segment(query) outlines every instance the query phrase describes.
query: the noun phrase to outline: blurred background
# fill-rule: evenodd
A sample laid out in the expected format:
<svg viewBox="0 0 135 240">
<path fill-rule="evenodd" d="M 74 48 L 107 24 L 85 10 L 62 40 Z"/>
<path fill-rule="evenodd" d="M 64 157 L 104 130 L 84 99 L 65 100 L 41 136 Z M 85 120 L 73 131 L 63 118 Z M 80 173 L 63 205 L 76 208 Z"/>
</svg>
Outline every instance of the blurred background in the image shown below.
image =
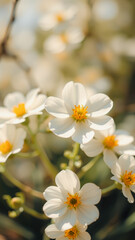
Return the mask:
<svg viewBox="0 0 135 240">
<path fill-rule="evenodd" d="M 15 1 L 7 0 L 0 0 L 0 104 L 3 105 L 3 100 L 7 93 L 15 91 L 20 91 L 25 94 L 31 89 L 35 87 L 39 87 L 43 93 L 49 96 L 61 96 L 61 92 L 64 85 L 69 81 L 81 82 L 86 86 L 89 95 L 99 92 L 103 92 L 110 96 L 114 103 L 114 107 L 110 114 L 114 117 L 117 127 L 129 131 L 131 135 L 135 136 L 135 23 L 135 1 L 131 0 L 51 0 L 48 1 L 42 0 L 18 0 L 14 6 Z M 134 239 L 135 233 L 135 204 L 129 204 L 120 191 L 116 190 L 103 198 L 98 206 L 100 211 L 100 217 L 98 221 L 89 226 L 88 230 L 94 240 L 125 240 Z M 45 240 L 44 229 L 51 222 L 48 220 L 39 220 L 23 212 L 18 218 L 12 219 L 8 217 L 9 208 L 3 199 L 3 195 L 6 194 L 13 196 L 20 190 L 11 184 L 0 174 L 0 240 Z M 42 192 L 50 184 L 48 176 L 38 158 L 23 158 L 15 156 L 8 159 L 6 166 L 12 175 L 27 185 Z M 63 154 L 66 149 L 71 150 L 73 142 L 69 139 L 62 139 L 55 136 L 47 131 L 43 134 L 39 132 L 38 136 L 51 160 L 60 170 L 60 166 L 68 161 Z M 110 171 L 106 166 L 103 161 L 99 161 L 82 179 L 82 185 L 86 182 L 91 181 L 103 188 L 108 186 L 112 183 Z M 26 195 L 27 204 L 32 208 L 42 213 L 42 207 L 45 201 L 40 200 Z M 34 129 L 37 122 L 37 117 L 31 117 L 31 127 Z M 83 152 L 80 152 L 83 164 L 88 162 L 89 160 Z M 41 127 L 43 130 L 47 128 L 47 123 L 43 122 Z M 15 7 L 14 19 L 10 19 L 13 12 L 13 7 Z M 5 38 L 7 30 L 9 25 L 7 41 Z M 29 150 L 26 143 L 24 151 Z M 7 42 L 2 49 L 3 41 Z"/>
</svg>

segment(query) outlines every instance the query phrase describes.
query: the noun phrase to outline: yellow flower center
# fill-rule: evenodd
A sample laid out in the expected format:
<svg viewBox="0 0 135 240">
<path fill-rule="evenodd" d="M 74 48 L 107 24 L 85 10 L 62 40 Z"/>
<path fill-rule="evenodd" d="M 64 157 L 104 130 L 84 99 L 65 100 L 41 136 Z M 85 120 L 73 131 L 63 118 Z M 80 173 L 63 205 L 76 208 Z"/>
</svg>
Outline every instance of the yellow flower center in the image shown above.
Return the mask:
<svg viewBox="0 0 135 240">
<path fill-rule="evenodd" d="M 2 152 L 2 154 L 6 154 L 10 152 L 12 150 L 12 146 L 10 142 L 7 140 L 6 141 L 0 144 L 0 152 Z"/>
<path fill-rule="evenodd" d="M 62 41 L 62 42 L 67 43 L 68 43 L 68 36 L 64 33 L 63 32 L 60 36 L 60 37 Z"/>
<path fill-rule="evenodd" d="M 56 20 L 59 22 L 63 22 L 64 21 L 64 17 L 62 13 L 60 13 L 56 15 Z"/>
<path fill-rule="evenodd" d="M 117 137 L 115 135 L 111 135 L 111 136 L 104 137 L 106 138 L 104 139 L 103 143 L 105 147 L 105 148 L 112 149 L 116 146 L 118 146 L 118 140 L 114 139 Z"/>
<path fill-rule="evenodd" d="M 14 114 L 15 113 L 17 117 L 20 117 L 24 115 L 25 114 L 26 114 L 25 104 L 23 103 L 19 103 L 18 106 L 14 106 L 13 109 Z"/>
<path fill-rule="evenodd" d="M 87 115 L 86 114 L 88 113 L 87 110 L 88 107 L 86 105 L 85 109 L 84 107 L 79 105 L 77 107 L 76 104 L 74 109 L 71 110 L 73 110 L 73 114 L 72 117 L 77 121 L 85 121 L 83 120 L 87 119 Z"/>
<path fill-rule="evenodd" d="M 69 239 L 76 239 L 76 238 L 78 234 L 78 230 L 76 226 L 72 227 L 72 228 L 65 231 L 65 233 L 64 237 L 67 237 Z"/>
<path fill-rule="evenodd" d="M 79 198 L 78 193 L 76 193 L 73 195 L 72 196 L 69 192 L 68 194 L 67 201 L 63 203 L 67 204 L 70 209 L 74 208 L 75 210 L 78 206 L 79 205 L 81 204 L 80 197 Z"/>
<path fill-rule="evenodd" d="M 133 175 L 131 170 L 130 172 L 125 171 L 124 175 L 121 176 L 121 181 L 124 182 L 125 185 L 129 187 L 129 186 L 134 185 L 135 185 L 135 172 Z"/>
</svg>

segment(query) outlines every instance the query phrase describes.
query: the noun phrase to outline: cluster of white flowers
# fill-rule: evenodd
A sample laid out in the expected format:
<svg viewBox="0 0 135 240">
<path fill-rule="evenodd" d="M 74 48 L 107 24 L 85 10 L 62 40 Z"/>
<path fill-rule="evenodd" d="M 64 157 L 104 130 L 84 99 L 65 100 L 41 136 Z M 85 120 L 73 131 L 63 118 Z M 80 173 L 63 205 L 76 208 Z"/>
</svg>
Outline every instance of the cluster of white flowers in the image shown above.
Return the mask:
<svg viewBox="0 0 135 240">
<path fill-rule="evenodd" d="M 4 107 L 0 107 L 0 162 L 5 162 L 10 155 L 13 154 L 20 152 L 23 147 L 24 141 L 26 137 L 26 133 L 24 129 L 22 128 L 16 128 L 14 125 L 21 123 L 25 121 L 27 117 L 34 115 L 42 114 L 42 110 L 44 109 L 46 96 L 42 94 L 37 94 L 39 93 L 39 89 L 33 89 L 28 93 L 26 97 L 22 94 L 23 93 L 17 92 L 11 93 L 6 96 L 4 100 Z"/>
<path fill-rule="evenodd" d="M 46 228 L 46 233 L 49 237 L 63 240 L 66 239 L 74 239 L 79 240 L 86 239 L 90 239 L 90 235 L 85 232 L 87 225 L 97 220 L 99 216 L 99 212 L 96 206 L 93 206 L 100 201 L 101 197 L 101 191 L 99 187 L 92 183 L 86 183 L 80 190 L 80 183 L 79 179 L 75 173 L 70 170 L 63 170 L 57 175 L 55 180 L 57 187 L 53 186 L 47 188 L 44 193 L 44 196 L 47 201 L 43 208 L 44 211 L 47 216 L 54 219 L 55 224 L 53 224 Z"/>
<path fill-rule="evenodd" d="M 0 107 L 0 162 L 5 162 L 10 155 L 17 153 L 22 149 L 26 135 L 26 132 L 21 128 L 17 128 L 13 125 L 25 122 L 26 118 L 35 115 L 41 114 L 44 109 L 54 117 L 49 124 L 50 129 L 54 134 L 63 138 L 67 138 L 71 137 L 77 143 L 81 144 L 81 149 L 90 157 L 95 157 L 102 153 L 105 162 L 114 176 L 111 179 L 121 184 L 122 192 L 131 204 L 134 200 L 131 191 L 135 192 L 135 158 L 131 155 L 135 155 L 135 147 L 133 144 L 134 138 L 128 134 L 128 132 L 121 130 L 115 130 L 115 125 L 113 119 L 106 115 L 112 108 L 113 103 L 107 95 L 101 93 L 89 95 L 84 86 L 80 83 L 68 82 L 65 86 L 62 92 L 62 98 L 52 97 L 47 98 L 44 94 L 39 94 L 39 89 L 33 89 L 25 97 L 22 93 L 18 92 L 11 93 L 6 96 L 4 100 L 4 107 Z M 44 196 L 47 201 L 43 208 L 46 216 L 53 219 L 54 223 L 46 228 L 45 233 L 51 238 L 55 238 L 59 240 L 73 239 L 78 240 L 87 239 L 91 239 L 90 235 L 86 232 L 87 226 L 98 219 L 99 215 L 99 211 L 95 205 L 101 200 L 101 189 L 93 183 L 86 183 L 80 190 L 80 182 L 78 176 L 72 171 L 67 169 L 57 173 L 55 180 L 57 186 L 51 186 L 46 189 L 44 193 Z"/>
<path fill-rule="evenodd" d="M 56 135 L 65 138 L 71 137 L 76 142 L 81 144 L 81 149 L 90 157 L 94 157 L 102 153 L 105 162 L 110 169 L 113 175 L 112 179 L 121 184 L 123 193 L 130 203 L 134 202 L 134 200 L 130 190 L 135 192 L 135 158 L 131 155 L 135 155 L 135 147 L 133 144 L 134 139 L 128 132 L 121 130 L 115 130 L 115 125 L 113 119 L 106 115 L 112 108 L 113 104 L 109 97 L 107 95 L 99 93 L 91 96 L 89 96 L 84 86 L 80 83 L 68 82 L 65 86 L 62 92 L 62 99 L 54 97 L 48 97 L 45 103 L 45 109 L 54 117 L 49 124 L 50 130 Z M 101 195 L 101 189 L 92 183 L 87 183 L 80 189 L 80 183 L 78 177 L 70 170 L 62 170 L 56 177 L 56 183 L 57 187 L 49 187 L 44 191 L 44 196 L 47 201 L 43 208 L 44 211 L 47 216 L 53 219 L 54 223 L 46 228 L 45 233 L 51 238 L 59 240 L 74 239 L 79 240 L 86 239 L 90 239 L 90 236 L 85 232 L 87 225 L 93 222 L 98 218 L 99 214 L 98 210 L 94 205 L 100 201 Z M 119 159 L 117 157 L 121 155 Z"/>
<path fill-rule="evenodd" d="M 76 5 L 75 2 L 69 1 L 62 1 L 64 0 L 55 1 L 55 3 L 51 0 L 46 7 L 45 16 L 44 13 L 39 22 L 39 25 L 43 31 L 47 31 L 51 30 L 52 32 L 50 36 L 49 36 L 47 40 L 45 40 L 44 45 L 45 50 L 47 50 L 55 54 L 58 53 L 65 51 L 69 51 L 77 47 L 79 44 L 84 38 L 84 34 L 80 26 L 74 26 L 73 21 L 74 23 L 74 18 L 79 10 L 78 7 L 80 5 Z"/>
</svg>

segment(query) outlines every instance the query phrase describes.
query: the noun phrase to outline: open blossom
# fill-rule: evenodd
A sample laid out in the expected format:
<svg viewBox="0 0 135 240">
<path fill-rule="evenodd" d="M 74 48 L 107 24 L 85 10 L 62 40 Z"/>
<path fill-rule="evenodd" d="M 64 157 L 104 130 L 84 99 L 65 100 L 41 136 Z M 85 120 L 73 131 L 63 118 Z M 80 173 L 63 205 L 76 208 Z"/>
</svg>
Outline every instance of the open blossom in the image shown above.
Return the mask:
<svg viewBox="0 0 135 240">
<path fill-rule="evenodd" d="M 76 223 L 77 221 L 81 223 L 82 225 L 89 224 L 97 220 L 99 216 L 99 212 L 96 206 L 93 206 L 96 204 L 100 201 L 101 197 L 101 191 L 99 187 L 92 183 L 89 183 L 85 184 L 80 190 L 80 183 L 79 179 L 75 173 L 70 170 L 62 170 L 62 171 L 58 173 L 55 179 L 56 185 L 58 186 L 51 186 L 46 189 L 44 193 L 44 196 L 47 201 L 44 206 L 43 209 L 45 213 L 48 217 L 53 218 L 55 221 L 56 227 L 60 230 L 66 230 L 73 227 Z"/>
<path fill-rule="evenodd" d="M 55 54 L 65 51 L 71 51 L 76 48 L 77 48 L 79 44 L 83 41 L 84 37 L 84 35 L 81 29 L 77 27 L 78 28 L 69 28 L 66 30 L 58 32 L 60 33 L 53 34 L 49 37 L 48 38 L 44 43 L 44 49 L 49 51 Z"/>
<path fill-rule="evenodd" d="M 119 155 L 124 154 L 135 155 L 135 146 L 132 144 L 134 140 L 134 138 L 128 134 L 128 132 L 121 130 L 115 130 L 115 125 L 112 125 L 109 129 L 102 131 L 96 131 L 95 134 L 94 139 L 93 139 L 89 142 L 87 144 L 81 145 L 81 149 L 90 157 L 93 157 L 103 152 L 104 160 L 110 169 L 117 160 L 117 154 Z"/>
<path fill-rule="evenodd" d="M 46 100 L 45 109 L 56 118 L 51 120 L 49 127 L 52 132 L 57 135 L 64 138 L 72 137 L 73 140 L 80 143 L 86 143 L 92 139 L 94 135 L 94 130 L 102 130 L 108 128 L 113 123 L 113 119 L 105 115 L 105 114 L 109 112 L 112 107 L 113 103 L 107 95 L 103 94 L 97 94 L 89 97 L 86 93 L 84 86 L 79 83 L 68 82 L 65 86 L 62 92 L 62 99 L 54 97 L 50 97 Z"/>
<path fill-rule="evenodd" d="M 39 89 L 32 89 L 26 96 L 26 98 L 22 93 L 18 92 L 14 92 L 7 95 L 4 100 L 4 106 L 6 107 L 0 107 L 0 127 L 2 127 L 5 123 L 8 124 L 16 124 L 24 122 L 26 118 L 32 115 L 36 115 L 41 114 L 43 109 L 44 109 L 46 96 L 42 94 L 37 94 L 39 93 Z"/>
<path fill-rule="evenodd" d="M 72 240 L 70 239 L 79 240 L 87 240 L 85 239 L 90 240 L 91 238 L 91 237 L 87 231 L 86 233 L 87 225 L 81 225 L 81 224 L 77 222 L 73 227 L 69 229 L 64 231 L 58 230 L 56 226 L 54 225 L 56 224 L 52 224 L 48 226 L 45 230 L 46 235 L 50 238 L 52 239 L 61 240 L 69 240 L 67 239 Z"/>
<path fill-rule="evenodd" d="M 26 138 L 26 132 L 21 128 L 17 128 L 13 125 L 5 125 L 4 127 L 0 129 L 0 162 L 5 162 L 10 155 L 13 154 L 20 152 L 23 147 L 25 136 Z"/>
<path fill-rule="evenodd" d="M 72 19 L 75 15 L 77 11 L 77 7 L 71 2 L 65 1 L 59 1 L 55 4 L 50 4 L 49 8 L 47 9 L 46 10 L 45 15 L 43 16 L 39 22 L 39 24 L 42 30 L 49 30 L 66 22 Z"/>
<path fill-rule="evenodd" d="M 134 157 L 129 155 L 123 154 L 113 166 L 111 170 L 112 174 L 114 175 L 111 179 L 116 181 L 122 185 L 122 189 L 123 195 L 127 198 L 130 203 L 133 203 L 134 201 L 134 199 L 131 192 L 132 190 L 135 194 L 135 159 Z"/>
</svg>

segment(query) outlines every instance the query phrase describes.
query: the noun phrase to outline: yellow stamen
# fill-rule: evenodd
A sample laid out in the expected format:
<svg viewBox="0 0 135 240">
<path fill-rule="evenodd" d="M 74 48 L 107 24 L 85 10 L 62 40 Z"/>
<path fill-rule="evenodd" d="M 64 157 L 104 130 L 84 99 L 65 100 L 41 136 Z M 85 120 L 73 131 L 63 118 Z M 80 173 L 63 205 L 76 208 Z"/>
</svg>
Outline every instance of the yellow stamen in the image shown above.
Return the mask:
<svg viewBox="0 0 135 240">
<path fill-rule="evenodd" d="M 56 15 L 56 20 L 59 22 L 63 22 L 64 21 L 64 17 L 62 13 L 60 13 Z"/>
<path fill-rule="evenodd" d="M 129 186 L 134 185 L 135 185 L 135 172 L 133 175 L 131 170 L 130 172 L 125 171 L 124 175 L 121 176 L 121 181 L 124 182 L 125 185 L 129 187 Z"/>
<path fill-rule="evenodd" d="M 88 107 L 86 105 L 85 109 L 82 105 L 80 108 L 80 105 L 76 106 L 76 104 L 74 109 L 71 110 L 73 110 L 73 114 L 72 117 L 77 121 L 85 121 L 83 120 L 87 119 L 87 115 L 86 114 L 88 113 L 87 110 Z"/>
<path fill-rule="evenodd" d="M 103 142 L 103 143 L 105 147 L 105 148 L 112 149 L 117 146 L 118 146 L 118 140 L 114 139 L 117 137 L 114 135 L 109 136 L 105 137 L 104 141 Z"/>
<path fill-rule="evenodd" d="M 2 154 L 6 154 L 10 152 L 12 150 L 12 146 L 10 142 L 7 140 L 6 141 L 0 144 L 0 152 L 2 152 Z"/>
<path fill-rule="evenodd" d="M 68 36 L 64 33 L 63 32 L 60 36 L 60 37 L 62 41 L 62 42 L 67 43 L 68 43 Z"/>
<path fill-rule="evenodd" d="M 70 209 L 74 208 L 75 210 L 78 206 L 79 205 L 81 204 L 80 197 L 79 198 L 78 193 L 76 193 L 73 195 L 72 196 L 69 192 L 68 194 L 67 201 L 63 203 L 67 204 Z"/>
<path fill-rule="evenodd" d="M 65 233 L 64 237 L 68 237 L 66 238 L 71 239 L 73 240 L 74 238 L 75 240 L 78 234 L 78 230 L 76 226 L 72 227 L 72 228 L 65 231 Z"/>
<path fill-rule="evenodd" d="M 14 114 L 15 113 L 17 117 L 20 117 L 24 115 L 25 114 L 26 114 L 25 104 L 23 103 L 19 103 L 18 106 L 14 106 L 13 109 Z"/>
</svg>

